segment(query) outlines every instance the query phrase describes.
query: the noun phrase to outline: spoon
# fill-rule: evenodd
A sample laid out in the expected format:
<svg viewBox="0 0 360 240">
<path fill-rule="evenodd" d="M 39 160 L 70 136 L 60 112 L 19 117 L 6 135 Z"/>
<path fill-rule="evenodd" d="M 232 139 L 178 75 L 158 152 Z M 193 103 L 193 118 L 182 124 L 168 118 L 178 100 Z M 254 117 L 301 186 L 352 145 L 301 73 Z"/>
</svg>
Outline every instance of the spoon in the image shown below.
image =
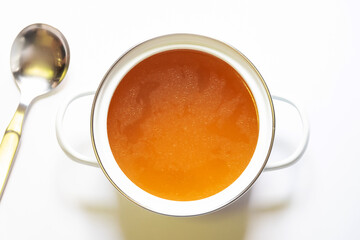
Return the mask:
<svg viewBox="0 0 360 240">
<path fill-rule="evenodd" d="M 15 81 L 21 93 L 20 103 L 11 121 L 6 130 L 0 145 L 0 201 L 3 195 L 5 187 L 11 171 L 12 165 L 19 143 L 21 135 L 23 122 L 28 108 L 34 99 L 49 92 L 59 85 L 65 76 L 69 65 L 69 46 L 64 36 L 56 29 L 48 25 L 42 24 L 33 24 L 23 29 L 18 35 L 13 43 L 10 56 L 11 68 Z"/>
</svg>

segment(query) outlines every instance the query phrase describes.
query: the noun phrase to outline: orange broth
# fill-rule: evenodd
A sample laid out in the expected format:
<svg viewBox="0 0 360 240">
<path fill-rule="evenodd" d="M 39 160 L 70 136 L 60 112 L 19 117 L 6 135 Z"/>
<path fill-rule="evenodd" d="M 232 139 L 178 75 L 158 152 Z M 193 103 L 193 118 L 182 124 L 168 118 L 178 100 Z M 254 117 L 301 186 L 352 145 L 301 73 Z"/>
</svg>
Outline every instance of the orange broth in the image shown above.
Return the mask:
<svg viewBox="0 0 360 240">
<path fill-rule="evenodd" d="M 181 201 L 197 200 L 211 196 L 223 190 L 235 181 L 241 174 L 247 166 L 253 155 L 258 139 L 259 128 L 257 108 L 252 95 L 246 83 L 236 70 L 224 61 L 210 54 L 194 50 L 178 49 L 159 53 L 149 57 L 139 63 L 129 71 L 121 81 L 113 94 L 109 108 L 107 122 L 108 139 L 113 154 L 120 168 L 132 182 L 145 191 L 153 195 L 166 199 Z"/>
</svg>

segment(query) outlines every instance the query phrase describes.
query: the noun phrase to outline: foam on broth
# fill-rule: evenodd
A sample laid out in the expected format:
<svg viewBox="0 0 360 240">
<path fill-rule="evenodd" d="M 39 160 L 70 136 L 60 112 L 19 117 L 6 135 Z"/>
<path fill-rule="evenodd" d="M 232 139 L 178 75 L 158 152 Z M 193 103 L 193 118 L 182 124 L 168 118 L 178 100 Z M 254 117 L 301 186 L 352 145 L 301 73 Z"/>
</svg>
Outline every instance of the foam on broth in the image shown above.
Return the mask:
<svg viewBox="0 0 360 240">
<path fill-rule="evenodd" d="M 107 123 L 108 138 L 112 152 L 120 168 L 133 183 L 149 193 L 162 198 L 180 201 L 185 201 L 201 199 L 215 194 L 226 188 L 238 178 L 247 166 L 255 150 L 259 131 L 257 108 L 251 93 L 242 77 L 228 64 L 222 60 L 207 53 L 186 49 L 177 49 L 156 54 L 144 60 L 131 69 L 120 82 L 114 93 L 109 107 Z"/>
</svg>

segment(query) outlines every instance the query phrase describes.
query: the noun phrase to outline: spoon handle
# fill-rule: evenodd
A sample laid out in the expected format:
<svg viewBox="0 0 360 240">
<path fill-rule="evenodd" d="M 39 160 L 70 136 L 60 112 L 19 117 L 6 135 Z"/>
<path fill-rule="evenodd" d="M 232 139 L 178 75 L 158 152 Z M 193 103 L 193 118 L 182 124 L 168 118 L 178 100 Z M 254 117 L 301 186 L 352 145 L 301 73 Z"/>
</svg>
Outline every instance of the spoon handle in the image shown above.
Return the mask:
<svg viewBox="0 0 360 240">
<path fill-rule="evenodd" d="M 12 166 L 19 143 L 22 129 L 23 122 L 27 108 L 25 104 L 20 103 L 13 117 L 6 130 L 0 145 L 0 188 L 1 186 L 0 193 L 0 200 L 1 200 Z"/>
</svg>

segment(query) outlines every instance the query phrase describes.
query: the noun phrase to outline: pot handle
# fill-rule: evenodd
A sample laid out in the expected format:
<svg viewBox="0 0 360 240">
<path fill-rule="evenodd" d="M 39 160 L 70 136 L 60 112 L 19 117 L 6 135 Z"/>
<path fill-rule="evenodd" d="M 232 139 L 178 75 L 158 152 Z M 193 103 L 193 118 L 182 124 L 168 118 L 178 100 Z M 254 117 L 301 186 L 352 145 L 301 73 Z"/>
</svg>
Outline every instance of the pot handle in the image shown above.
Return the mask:
<svg viewBox="0 0 360 240">
<path fill-rule="evenodd" d="M 92 166 L 95 167 L 99 167 L 99 165 L 96 159 L 97 158 L 86 156 L 73 149 L 64 137 L 63 132 L 63 124 L 64 118 L 68 108 L 71 104 L 71 103 L 80 98 L 83 97 L 96 94 L 92 91 L 90 92 L 86 92 L 78 94 L 70 98 L 66 101 L 64 103 L 59 109 L 57 114 L 55 127 L 56 129 L 56 134 L 59 145 L 67 156 L 76 162 L 86 165 Z"/>
<path fill-rule="evenodd" d="M 283 160 L 269 163 L 268 162 L 264 170 L 275 170 L 287 167 L 293 164 L 299 160 L 303 155 L 308 145 L 310 132 L 309 123 L 308 119 L 306 116 L 305 112 L 296 105 L 296 104 L 289 100 L 285 98 L 277 96 L 272 95 L 272 99 L 280 101 L 288 104 L 295 108 L 297 111 L 301 120 L 302 126 L 302 137 L 298 147 L 297 148 L 291 155 Z"/>
</svg>

